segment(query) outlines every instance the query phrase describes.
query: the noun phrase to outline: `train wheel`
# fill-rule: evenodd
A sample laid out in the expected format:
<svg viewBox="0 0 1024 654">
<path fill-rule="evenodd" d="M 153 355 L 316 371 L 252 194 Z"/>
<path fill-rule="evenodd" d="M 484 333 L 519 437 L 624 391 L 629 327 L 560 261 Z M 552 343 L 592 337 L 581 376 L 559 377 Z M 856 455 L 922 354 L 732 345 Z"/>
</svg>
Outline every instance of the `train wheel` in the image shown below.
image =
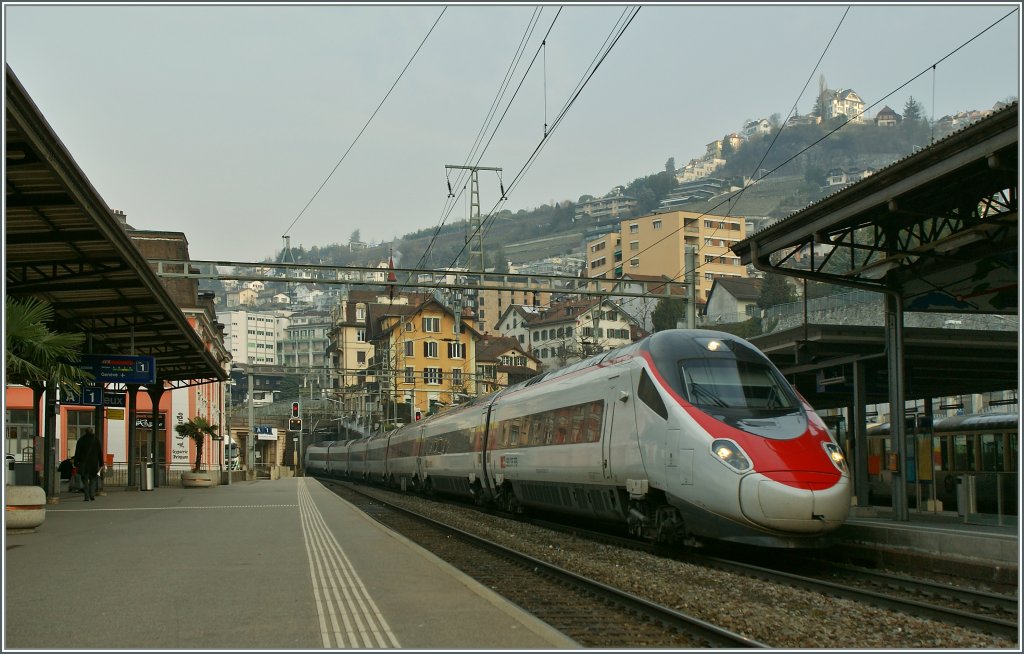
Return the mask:
<svg viewBox="0 0 1024 654">
<path fill-rule="evenodd" d="M 526 512 L 519 502 L 510 484 L 506 483 L 499 489 L 496 500 L 499 507 L 508 513 L 515 515 L 521 515 Z"/>
<path fill-rule="evenodd" d="M 486 505 L 486 499 L 484 495 L 482 487 L 478 480 L 471 485 L 470 491 L 475 505 L 481 507 Z"/>
</svg>

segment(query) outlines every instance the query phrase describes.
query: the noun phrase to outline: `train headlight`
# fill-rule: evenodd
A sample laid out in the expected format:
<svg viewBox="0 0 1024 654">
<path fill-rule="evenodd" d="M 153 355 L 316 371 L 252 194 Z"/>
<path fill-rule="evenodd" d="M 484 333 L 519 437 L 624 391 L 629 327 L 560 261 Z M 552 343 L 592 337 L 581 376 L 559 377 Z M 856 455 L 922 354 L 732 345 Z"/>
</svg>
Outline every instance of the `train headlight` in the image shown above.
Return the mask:
<svg viewBox="0 0 1024 654">
<path fill-rule="evenodd" d="M 837 444 L 830 442 L 823 442 L 822 445 L 832 462 L 842 473 L 846 474 L 848 473 L 848 469 L 845 457 L 840 448 Z"/>
<path fill-rule="evenodd" d="M 718 439 L 712 442 L 711 449 L 712 453 L 728 466 L 739 472 L 744 472 L 751 469 L 751 462 L 737 444 L 732 441 L 724 439 Z"/>
</svg>

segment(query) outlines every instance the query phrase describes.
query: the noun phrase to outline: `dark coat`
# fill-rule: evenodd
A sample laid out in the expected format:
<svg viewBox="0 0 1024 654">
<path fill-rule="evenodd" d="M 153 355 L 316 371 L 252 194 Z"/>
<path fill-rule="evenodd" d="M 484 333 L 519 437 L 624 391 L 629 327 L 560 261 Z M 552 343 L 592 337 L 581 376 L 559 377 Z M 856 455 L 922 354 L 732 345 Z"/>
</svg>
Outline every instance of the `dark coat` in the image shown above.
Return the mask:
<svg viewBox="0 0 1024 654">
<path fill-rule="evenodd" d="M 92 476 L 96 476 L 99 470 L 102 466 L 102 453 L 100 444 L 95 434 L 90 431 L 77 440 L 74 458 L 75 465 L 82 477 Z"/>
</svg>

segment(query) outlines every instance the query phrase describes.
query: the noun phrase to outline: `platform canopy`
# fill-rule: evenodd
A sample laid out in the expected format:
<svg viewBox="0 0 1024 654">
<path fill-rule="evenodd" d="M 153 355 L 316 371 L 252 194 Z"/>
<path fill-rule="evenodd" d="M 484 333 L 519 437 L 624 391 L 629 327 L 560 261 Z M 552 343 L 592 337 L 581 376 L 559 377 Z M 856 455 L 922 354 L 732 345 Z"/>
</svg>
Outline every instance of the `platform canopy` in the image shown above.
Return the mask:
<svg viewBox="0 0 1024 654">
<path fill-rule="evenodd" d="M 900 295 L 905 311 L 933 312 L 1015 314 L 1018 310 L 1018 242 L 1019 116 L 1016 102 L 995 113 L 758 232 L 731 247 L 743 262 L 762 270 L 830 283 Z"/>
<path fill-rule="evenodd" d="M 177 385 L 227 379 L 225 371 L 172 300 L 139 250 L 133 245 L 126 230 L 88 180 L 11 70 L 7 65 L 5 99 L 6 129 L 5 292 L 13 298 L 39 297 L 53 304 L 58 331 L 85 332 L 92 340 L 92 353 L 155 356 L 157 380 Z"/>
</svg>

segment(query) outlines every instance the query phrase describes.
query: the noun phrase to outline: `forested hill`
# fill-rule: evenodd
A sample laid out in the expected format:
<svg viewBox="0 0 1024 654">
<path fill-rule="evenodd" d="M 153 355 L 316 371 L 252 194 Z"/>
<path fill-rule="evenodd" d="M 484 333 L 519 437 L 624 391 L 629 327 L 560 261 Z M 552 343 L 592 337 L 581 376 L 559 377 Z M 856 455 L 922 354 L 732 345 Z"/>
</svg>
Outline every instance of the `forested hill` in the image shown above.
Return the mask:
<svg viewBox="0 0 1024 654">
<path fill-rule="evenodd" d="M 751 188 L 743 205 L 732 207 L 732 215 L 763 215 L 781 217 L 819 199 L 833 190 L 825 186 L 826 174 L 833 169 L 879 169 L 929 144 L 932 138 L 932 131 L 927 119 L 907 119 L 893 127 L 879 127 L 872 123 L 847 125 L 837 130 L 841 119 L 816 125 L 797 125 L 750 138 L 740 149 L 722 151 L 727 163 L 714 172 L 714 176 L 721 179 L 766 178 L 765 182 Z M 462 220 L 445 225 L 438 231 L 435 225 L 406 235 L 394 242 L 352 251 L 347 243 L 293 248 L 292 255 L 298 263 L 321 263 L 335 265 L 373 265 L 394 253 L 398 267 L 436 268 L 465 262 L 466 221 Z M 488 266 L 500 267 L 506 256 L 503 246 L 563 234 L 578 233 L 581 239 L 587 226 L 574 221 L 576 201 L 567 199 L 556 204 L 515 211 L 503 210 L 486 221 L 485 244 Z M 668 163 L 664 170 L 623 183 L 624 194 L 639 200 L 634 216 L 647 215 L 677 186 L 676 177 L 667 170 L 673 165 Z M 710 203 L 697 203 L 684 206 L 687 210 L 710 211 L 715 200 Z M 596 190 L 595 197 L 602 197 L 607 190 Z"/>
</svg>

